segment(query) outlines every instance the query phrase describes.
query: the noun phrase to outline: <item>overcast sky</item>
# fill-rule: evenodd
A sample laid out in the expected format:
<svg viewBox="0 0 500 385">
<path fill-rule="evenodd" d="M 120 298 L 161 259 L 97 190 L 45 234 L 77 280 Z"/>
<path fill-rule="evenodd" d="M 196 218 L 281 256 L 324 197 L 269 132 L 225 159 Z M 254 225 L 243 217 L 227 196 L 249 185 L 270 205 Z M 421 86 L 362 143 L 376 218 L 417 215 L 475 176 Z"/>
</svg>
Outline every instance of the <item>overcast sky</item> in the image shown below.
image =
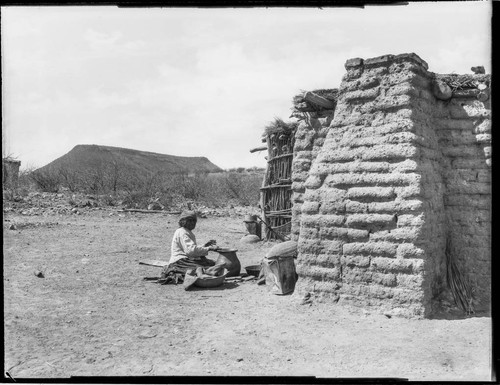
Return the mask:
<svg viewBox="0 0 500 385">
<path fill-rule="evenodd" d="M 24 167 L 42 166 L 70 151 L 77 144 L 107 145 L 182 156 L 205 156 L 221 168 L 265 166 L 264 152 L 249 154 L 249 149 L 261 145 L 260 138 L 265 125 L 277 117 L 289 120 L 292 97 L 302 90 L 338 87 L 345 72 L 344 64 L 347 59 L 414 52 L 428 63 L 430 71 L 441 73 L 471 73 L 470 66 L 483 65 L 491 74 L 491 3 L 486 1 L 412 3 L 406 6 L 371 6 L 364 8 L 297 8 L 187 9 L 177 8 L 121 9 L 114 7 L 2 7 L 2 100 L 4 152 L 20 159 Z"/>
</svg>

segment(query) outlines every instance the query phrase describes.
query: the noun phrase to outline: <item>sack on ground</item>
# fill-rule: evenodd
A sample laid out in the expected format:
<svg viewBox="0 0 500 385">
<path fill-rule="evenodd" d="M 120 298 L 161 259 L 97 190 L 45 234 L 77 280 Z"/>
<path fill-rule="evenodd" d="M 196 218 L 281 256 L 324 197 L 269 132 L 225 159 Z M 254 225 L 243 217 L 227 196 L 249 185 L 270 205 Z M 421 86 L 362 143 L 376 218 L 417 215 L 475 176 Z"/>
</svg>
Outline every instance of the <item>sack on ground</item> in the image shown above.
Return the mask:
<svg viewBox="0 0 500 385">
<path fill-rule="evenodd" d="M 293 241 L 287 241 L 278 244 L 274 246 L 270 249 L 266 255 L 267 258 L 276 257 L 289 256 L 296 257 L 297 255 L 297 242 Z"/>
<path fill-rule="evenodd" d="M 292 293 L 294 290 L 296 282 L 298 277 L 296 273 L 295 265 L 293 256 L 287 256 L 283 257 L 268 257 L 264 258 L 261 264 L 261 270 L 265 278 L 266 285 L 268 286 L 270 291 L 274 294 L 281 295 Z"/>
</svg>

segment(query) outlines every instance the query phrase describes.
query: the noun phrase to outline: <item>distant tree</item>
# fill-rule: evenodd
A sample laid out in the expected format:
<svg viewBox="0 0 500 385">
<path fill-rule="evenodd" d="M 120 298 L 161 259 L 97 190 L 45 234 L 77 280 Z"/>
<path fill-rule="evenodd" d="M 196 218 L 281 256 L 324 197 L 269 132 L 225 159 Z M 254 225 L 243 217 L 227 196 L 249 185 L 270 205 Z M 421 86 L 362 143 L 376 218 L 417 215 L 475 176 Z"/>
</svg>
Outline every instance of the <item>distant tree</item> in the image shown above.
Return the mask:
<svg viewBox="0 0 500 385">
<path fill-rule="evenodd" d="M 106 183 L 108 187 L 115 195 L 117 194 L 120 183 L 123 176 L 123 172 L 119 164 L 115 161 L 114 161 L 107 167 L 105 171 L 105 175 Z"/>
<path fill-rule="evenodd" d="M 80 186 L 81 182 L 80 177 L 79 179 L 78 174 L 76 171 L 63 166 L 64 167 L 60 167 L 58 171 L 60 176 L 61 183 L 66 187 L 72 192 L 73 192 L 77 191 Z"/>
</svg>

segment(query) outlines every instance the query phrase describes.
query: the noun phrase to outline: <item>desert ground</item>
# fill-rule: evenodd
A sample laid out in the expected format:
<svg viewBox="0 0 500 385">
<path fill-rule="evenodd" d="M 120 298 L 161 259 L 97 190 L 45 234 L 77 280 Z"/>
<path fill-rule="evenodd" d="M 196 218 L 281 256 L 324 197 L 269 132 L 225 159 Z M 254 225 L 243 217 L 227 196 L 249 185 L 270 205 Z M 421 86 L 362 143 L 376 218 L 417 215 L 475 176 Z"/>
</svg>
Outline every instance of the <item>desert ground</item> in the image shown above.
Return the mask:
<svg viewBox="0 0 500 385">
<path fill-rule="evenodd" d="M 183 285 L 160 285 L 143 279 L 160 275 L 161 268 L 138 264 L 147 259 L 168 260 L 171 237 L 177 226 L 177 215 L 120 212 L 118 207 L 83 207 L 73 210 L 64 194 L 45 194 L 45 201 L 29 205 L 4 204 L 3 243 L 4 299 L 4 368 L 12 378 L 67 378 L 73 376 L 231 376 L 308 376 L 338 378 L 367 377 L 395 377 L 413 380 L 448 380 L 489 381 L 491 377 L 491 318 L 487 315 L 464 316 L 451 312 L 441 314 L 431 319 L 409 319 L 386 316 L 370 309 L 350 308 L 321 303 L 303 303 L 297 295 L 278 296 L 270 293 L 265 285 L 258 285 L 255 281 L 226 283 L 220 288 L 184 290 Z M 255 208 L 229 208 L 218 216 L 210 214 L 199 220 L 195 232 L 200 243 L 215 238 L 220 246 L 236 248 L 242 267 L 258 263 L 274 243 L 264 242 L 249 244 L 240 241 L 245 234 L 244 216 Z M 216 259 L 218 255 L 214 251 L 208 258 Z"/>
</svg>

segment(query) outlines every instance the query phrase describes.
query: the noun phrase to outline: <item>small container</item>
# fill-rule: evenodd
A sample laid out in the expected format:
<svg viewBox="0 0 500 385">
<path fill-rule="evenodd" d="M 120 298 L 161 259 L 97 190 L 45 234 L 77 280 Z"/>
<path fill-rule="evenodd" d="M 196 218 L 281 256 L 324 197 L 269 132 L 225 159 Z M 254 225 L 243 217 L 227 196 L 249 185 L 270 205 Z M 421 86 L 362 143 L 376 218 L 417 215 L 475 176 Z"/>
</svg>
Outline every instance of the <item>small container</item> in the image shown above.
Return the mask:
<svg viewBox="0 0 500 385">
<path fill-rule="evenodd" d="M 258 277 L 261 269 L 260 265 L 252 265 L 245 267 L 246 272 L 250 275 L 257 277 Z"/>
<path fill-rule="evenodd" d="M 241 265 L 236 253 L 237 249 L 220 249 L 216 251 L 220 254 L 217 260 L 216 259 L 216 264 L 220 264 L 224 263 L 225 267 L 229 272 L 225 275 L 228 277 L 236 276 L 240 275 Z"/>
<path fill-rule="evenodd" d="M 226 276 L 214 276 L 216 277 L 208 278 L 199 278 L 195 281 L 194 285 L 198 287 L 205 288 L 211 288 L 220 286 L 224 283 L 225 277 Z"/>
<path fill-rule="evenodd" d="M 248 234 L 253 235 L 257 235 L 260 239 L 262 230 L 261 229 L 261 225 L 257 220 L 257 216 L 255 215 L 246 215 L 244 220 L 245 226 L 248 232 Z"/>
<path fill-rule="evenodd" d="M 255 215 L 246 215 L 244 221 L 245 222 L 256 222 L 257 220 L 257 216 Z"/>
</svg>

